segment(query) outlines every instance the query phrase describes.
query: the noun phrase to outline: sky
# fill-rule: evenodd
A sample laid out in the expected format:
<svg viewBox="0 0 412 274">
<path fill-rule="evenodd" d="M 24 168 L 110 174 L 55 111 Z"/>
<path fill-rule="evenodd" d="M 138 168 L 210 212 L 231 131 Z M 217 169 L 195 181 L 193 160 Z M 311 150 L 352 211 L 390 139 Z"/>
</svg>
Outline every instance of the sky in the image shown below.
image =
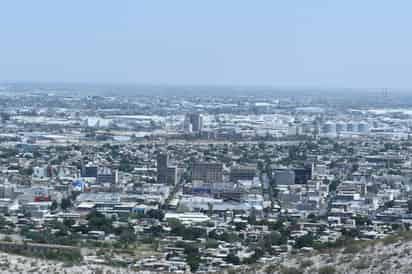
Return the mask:
<svg viewBox="0 0 412 274">
<path fill-rule="evenodd" d="M 302 0 L 298 1 L 252 0 L 129 0 L 73 0 L 67 1 L 45 0 L 28 1 L 18 0 L 5 0 L 0 2 L 0 81 L 78 82 L 197 85 L 250 85 L 284 87 L 355 88 L 412 88 L 412 15 L 412 1 L 349 0 L 341 1 Z"/>
</svg>

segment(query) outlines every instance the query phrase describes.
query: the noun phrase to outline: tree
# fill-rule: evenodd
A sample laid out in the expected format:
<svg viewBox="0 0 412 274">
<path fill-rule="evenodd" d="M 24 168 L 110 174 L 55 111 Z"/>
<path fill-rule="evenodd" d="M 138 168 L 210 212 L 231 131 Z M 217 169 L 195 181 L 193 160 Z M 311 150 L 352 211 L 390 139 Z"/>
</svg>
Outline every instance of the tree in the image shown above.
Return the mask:
<svg viewBox="0 0 412 274">
<path fill-rule="evenodd" d="M 283 242 L 282 235 L 278 232 L 271 232 L 270 234 L 264 235 L 260 242 L 260 246 L 263 250 L 267 251 L 271 251 L 272 245 L 279 245 L 283 244 Z"/>
<path fill-rule="evenodd" d="M 408 209 L 408 213 L 412 213 L 412 200 L 408 200 L 407 203 Z"/>
<path fill-rule="evenodd" d="M 131 162 L 127 159 L 126 158 L 122 158 L 119 163 L 119 170 L 125 172 L 129 172 L 133 171 L 134 167 Z"/>
<path fill-rule="evenodd" d="M 71 219 L 64 219 L 63 222 L 64 225 L 69 228 L 75 224 L 75 221 Z"/>
<path fill-rule="evenodd" d="M 314 243 L 315 239 L 314 235 L 311 233 L 307 233 L 307 234 L 296 239 L 295 244 L 295 248 L 310 247 L 312 247 Z"/>
<path fill-rule="evenodd" d="M 368 217 L 369 216 L 366 216 L 356 215 L 354 218 L 356 226 L 360 226 L 369 225 L 372 223 Z"/>
<path fill-rule="evenodd" d="M 57 209 L 58 205 L 56 201 L 54 200 L 53 199 L 51 206 L 51 210 L 53 211 Z"/>
<path fill-rule="evenodd" d="M 244 262 L 247 264 L 252 264 L 256 263 L 258 259 L 262 257 L 264 254 L 263 250 L 259 248 L 256 248 L 254 251 L 253 255 L 245 260 Z"/>
<path fill-rule="evenodd" d="M 336 272 L 336 270 L 334 266 L 327 265 L 327 266 L 320 267 L 318 270 L 318 273 L 321 274 L 335 274 Z"/>
<path fill-rule="evenodd" d="M 248 217 L 248 223 L 252 225 L 255 225 L 256 223 L 256 210 L 253 206 Z"/>
<path fill-rule="evenodd" d="M 184 252 L 186 255 L 187 256 L 186 259 L 187 264 L 190 266 L 191 272 L 196 272 L 200 264 L 200 258 L 199 249 L 195 246 L 192 244 L 185 244 L 184 247 Z"/>
<path fill-rule="evenodd" d="M 205 247 L 208 248 L 218 248 L 219 244 L 217 240 L 213 239 L 208 239 L 205 244 Z"/>
<path fill-rule="evenodd" d="M 315 222 L 316 220 L 316 215 L 314 213 L 310 213 L 307 217 L 307 220 L 308 218 L 311 222 Z"/>
<path fill-rule="evenodd" d="M 125 244 L 126 246 L 133 243 L 137 240 L 136 234 L 134 233 L 133 229 L 129 228 L 125 228 L 127 229 L 123 229 L 120 234 L 120 239 L 119 239 L 121 243 Z"/>
<path fill-rule="evenodd" d="M 4 216 L 0 216 L 0 228 L 4 228 L 8 223 L 5 217 Z"/>
<path fill-rule="evenodd" d="M 61 204 L 61 208 L 64 210 L 65 210 L 71 207 L 72 206 L 72 202 L 71 202 L 70 198 L 62 198 Z"/>
<path fill-rule="evenodd" d="M 27 167 L 29 168 L 21 168 L 19 171 L 21 175 L 26 176 L 31 176 L 33 173 L 33 168 L 31 167 Z"/>
<path fill-rule="evenodd" d="M 239 257 L 237 256 L 232 252 L 230 252 L 224 259 L 226 262 L 234 265 L 239 265 L 241 263 Z"/>
<path fill-rule="evenodd" d="M 384 203 L 384 207 L 389 208 L 393 207 L 395 203 L 394 200 L 389 200 L 391 201 L 388 201 Z"/>
<path fill-rule="evenodd" d="M 336 191 L 337 188 L 340 183 L 341 182 L 337 179 L 333 179 L 335 180 L 332 180 L 329 186 L 329 191 L 334 192 L 332 191 Z"/>
<path fill-rule="evenodd" d="M 161 210 L 154 209 L 150 209 L 147 213 L 147 215 L 149 218 L 153 218 L 161 221 L 162 219 L 163 221 L 164 216 L 164 212 Z"/>
<path fill-rule="evenodd" d="M 212 216 L 213 210 L 213 204 L 212 203 L 208 203 L 208 216 Z"/>
<path fill-rule="evenodd" d="M 114 231 L 113 230 L 112 221 L 111 219 L 107 218 L 101 213 L 95 210 L 93 211 L 87 215 L 88 225 L 90 230 L 94 230 L 105 231 L 106 233 Z"/>
<path fill-rule="evenodd" d="M 179 220 L 175 219 L 170 219 L 168 222 L 169 225 L 171 229 L 171 234 L 177 236 L 183 236 L 185 232 L 185 227 Z"/>
</svg>

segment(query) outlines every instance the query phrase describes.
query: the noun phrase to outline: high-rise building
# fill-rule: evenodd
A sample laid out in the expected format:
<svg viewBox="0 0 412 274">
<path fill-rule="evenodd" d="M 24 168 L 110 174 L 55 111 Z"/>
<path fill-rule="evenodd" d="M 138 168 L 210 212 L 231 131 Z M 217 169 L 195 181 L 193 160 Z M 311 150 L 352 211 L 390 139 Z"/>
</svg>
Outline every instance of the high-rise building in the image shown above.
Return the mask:
<svg viewBox="0 0 412 274">
<path fill-rule="evenodd" d="M 239 180 L 253 180 L 253 179 L 256 175 L 256 166 L 234 166 L 236 167 L 232 167 L 230 171 L 230 181 L 235 182 Z"/>
<path fill-rule="evenodd" d="M 295 182 L 295 173 L 293 170 L 287 169 L 278 169 L 274 171 L 274 175 L 275 183 L 278 185 L 293 185 Z"/>
<path fill-rule="evenodd" d="M 195 132 L 193 133 L 198 133 L 202 131 L 203 123 L 203 117 L 198 113 L 192 113 L 190 114 L 186 114 L 184 124 L 184 128 L 186 132 L 190 133 Z"/>
<path fill-rule="evenodd" d="M 117 170 L 113 170 L 109 168 L 105 167 L 100 167 L 97 172 L 97 176 L 96 180 L 98 184 L 108 183 L 113 184 L 117 184 L 118 182 L 118 172 Z"/>
<path fill-rule="evenodd" d="M 163 152 L 157 155 L 157 167 L 158 169 L 162 169 L 167 168 L 168 164 L 168 154 Z"/>
<path fill-rule="evenodd" d="M 177 167 L 175 166 L 169 166 L 168 161 L 168 154 L 162 152 L 157 155 L 157 182 L 161 184 L 168 184 L 172 185 L 176 184 L 177 180 Z"/>
<path fill-rule="evenodd" d="M 221 182 L 223 181 L 223 164 L 219 163 L 205 162 L 195 162 L 192 166 L 192 180 L 195 181 L 203 181 L 208 183 Z"/>
<path fill-rule="evenodd" d="M 312 165 L 306 165 L 306 166 L 299 168 L 294 168 L 293 171 L 295 175 L 295 184 L 307 184 L 308 181 L 311 180 L 312 176 Z"/>
</svg>

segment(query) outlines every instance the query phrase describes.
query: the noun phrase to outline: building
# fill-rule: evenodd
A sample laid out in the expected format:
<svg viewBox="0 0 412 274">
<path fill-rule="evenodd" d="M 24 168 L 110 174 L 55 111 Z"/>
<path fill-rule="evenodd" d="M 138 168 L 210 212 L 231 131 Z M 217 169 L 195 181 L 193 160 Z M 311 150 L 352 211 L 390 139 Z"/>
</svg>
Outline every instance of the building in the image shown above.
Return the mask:
<svg viewBox="0 0 412 274">
<path fill-rule="evenodd" d="M 97 166 L 82 166 L 81 173 L 81 177 L 93 178 L 97 178 L 98 168 Z"/>
<path fill-rule="evenodd" d="M 23 205 L 23 211 L 28 214 L 33 218 L 42 218 L 46 215 L 50 213 L 50 209 L 52 202 L 46 201 L 41 201 L 39 202 L 33 202 L 27 203 Z"/>
<path fill-rule="evenodd" d="M 165 184 L 174 185 L 177 183 L 177 171 L 178 171 L 176 166 L 169 166 L 168 161 L 168 154 L 166 153 L 159 153 L 157 157 L 157 182 L 161 184 Z"/>
<path fill-rule="evenodd" d="M 49 174 L 48 169 L 49 171 L 48 167 L 34 167 L 33 170 L 33 175 L 32 173 L 33 178 L 43 178 L 50 177 Z"/>
<path fill-rule="evenodd" d="M 336 131 L 337 133 L 346 132 L 347 130 L 347 124 L 344 122 L 337 122 L 336 125 Z"/>
<path fill-rule="evenodd" d="M 364 122 L 360 122 L 358 125 L 358 131 L 361 133 L 365 133 L 369 132 L 369 125 L 368 123 L 363 121 Z"/>
<path fill-rule="evenodd" d="M 168 184 L 172 185 L 176 184 L 177 180 L 177 168 L 175 167 L 169 167 L 162 169 L 158 170 L 157 178 L 157 182 L 161 184 Z"/>
<path fill-rule="evenodd" d="M 203 117 L 198 113 L 192 113 L 190 114 L 186 114 L 184 124 L 184 128 L 186 132 L 191 133 L 199 133 L 202 131 L 203 123 Z"/>
<path fill-rule="evenodd" d="M 293 185 L 295 182 L 295 173 L 293 170 L 287 169 L 278 169 L 274 171 L 274 175 L 275 183 L 278 185 Z"/>
<path fill-rule="evenodd" d="M 4 184 L 0 184 L 0 198 L 10 198 L 14 199 L 16 195 L 15 193 L 16 185 L 7 183 L 2 183 Z"/>
<path fill-rule="evenodd" d="M 295 175 L 295 184 L 306 184 L 312 177 L 312 167 L 311 165 L 307 165 L 307 166 L 300 168 L 294 168 L 293 171 Z"/>
<path fill-rule="evenodd" d="M 158 170 L 161 169 L 167 168 L 168 164 L 168 154 L 166 153 L 159 153 L 157 156 L 157 168 Z"/>
<path fill-rule="evenodd" d="M 235 182 L 239 180 L 253 180 L 256 174 L 256 167 L 254 166 L 234 166 L 236 167 L 232 167 L 230 171 L 230 181 Z"/>
<path fill-rule="evenodd" d="M 359 126 L 359 124 L 355 122 L 349 122 L 347 125 L 347 131 L 350 132 L 358 132 Z"/>
<path fill-rule="evenodd" d="M 192 166 L 192 180 L 195 181 L 201 181 L 209 183 L 218 182 L 222 182 L 223 180 L 223 164 L 221 163 L 205 162 L 195 162 Z"/>
<path fill-rule="evenodd" d="M 328 134 L 336 134 L 336 124 L 330 121 L 329 121 L 325 123 L 322 128 L 323 133 Z"/>
<path fill-rule="evenodd" d="M 117 170 L 113 170 L 109 168 L 101 167 L 103 168 L 98 168 L 97 176 L 96 180 L 98 184 L 108 183 L 113 184 L 117 184 L 118 180 L 118 172 Z"/>
<path fill-rule="evenodd" d="M 168 213 L 170 212 L 166 213 L 164 218 L 165 220 L 176 219 L 182 222 L 188 223 L 192 223 L 205 222 L 210 220 L 210 217 L 202 213 Z"/>
</svg>

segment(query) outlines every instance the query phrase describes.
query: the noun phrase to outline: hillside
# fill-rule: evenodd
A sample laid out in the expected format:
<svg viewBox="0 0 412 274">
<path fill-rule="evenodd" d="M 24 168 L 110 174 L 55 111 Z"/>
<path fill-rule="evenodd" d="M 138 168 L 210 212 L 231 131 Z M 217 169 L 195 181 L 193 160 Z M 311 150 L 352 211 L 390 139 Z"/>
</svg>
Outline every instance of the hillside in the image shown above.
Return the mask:
<svg viewBox="0 0 412 274">
<path fill-rule="evenodd" d="M 357 241 L 349 243 L 343 247 L 311 252 L 310 253 L 304 252 L 288 255 L 276 263 L 266 264 L 262 266 L 257 265 L 251 268 L 231 270 L 227 273 L 291 274 L 350 274 L 354 273 L 363 274 L 370 274 L 375 273 L 386 274 L 403 274 L 412 273 L 412 233 L 408 231 L 396 235 L 390 236 L 382 240 L 366 241 Z"/>
</svg>

